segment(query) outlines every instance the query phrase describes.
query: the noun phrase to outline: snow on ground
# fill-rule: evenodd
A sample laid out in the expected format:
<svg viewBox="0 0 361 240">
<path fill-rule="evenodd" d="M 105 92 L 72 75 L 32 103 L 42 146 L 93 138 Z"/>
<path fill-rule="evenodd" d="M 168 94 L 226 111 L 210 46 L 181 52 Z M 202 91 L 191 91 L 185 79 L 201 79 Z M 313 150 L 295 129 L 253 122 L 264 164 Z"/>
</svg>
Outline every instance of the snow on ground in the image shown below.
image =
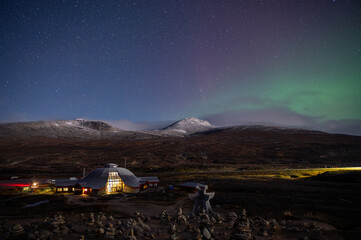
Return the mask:
<svg viewBox="0 0 361 240">
<path fill-rule="evenodd" d="M 187 132 L 185 130 L 181 129 L 173 129 L 173 131 L 174 131 L 186 134 Z"/>
</svg>

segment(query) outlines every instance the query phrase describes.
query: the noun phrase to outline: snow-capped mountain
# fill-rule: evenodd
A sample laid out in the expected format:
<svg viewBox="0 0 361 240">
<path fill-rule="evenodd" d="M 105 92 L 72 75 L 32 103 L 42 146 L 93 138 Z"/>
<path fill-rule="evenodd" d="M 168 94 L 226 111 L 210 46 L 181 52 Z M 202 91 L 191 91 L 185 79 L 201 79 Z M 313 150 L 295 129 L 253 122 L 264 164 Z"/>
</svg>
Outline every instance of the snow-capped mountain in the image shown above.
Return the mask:
<svg viewBox="0 0 361 240">
<path fill-rule="evenodd" d="M 191 117 L 193 118 L 185 118 L 159 130 L 145 131 L 128 131 L 122 130 L 110 124 L 100 121 L 79 119 L 73 120 L 47 121 L 28 122 L 8 123 L 0 124 L 0 138 L 18 138 L 39 137 L 62 138 L 69 138 L 89 140 L 92 139 L 139 139 L 159 137 L 181 137 L 196 133 L 207 131 L 214 128 L 209 122 Z"/>
<path fill-rule="evenodd" d="M 190 118 L 185 118 L 170 125 L 162 129 L 162 131 L 171 132 L 177 133 L 185 135 L 186 134 L 192 134 L 194 133 L 207 131 L 213 129 L 214 127 L 207 121 L 192 117 Z"/>
<path fill-rule="evenodd" d="M 315 134 L 319 132 L 315 131 L 311 131 L 302 129 L 267 126 L 244 126 L 222 127 L 218 128 L 212 125 L 207 121 L 192 117 L 182 119 L 168 126 L 158 130 L 138 131 L 130 131 L 122 130 L 110 124 L 100 121 L 79 119 L 73 120 L 49 121 L 28 122 L 8 123 L 0 124 L 0 138 L 26 138 L 37 137 L 64 138 L 86 140 L 109 139 L 143 139 L 163 137 L 182 137 L 189 136 L 194 134 L 209 135 L 222 132 L 226 133 L 230 132 L 247 131 L 253 131 L 266 133 L 275 132 L 279 132 L 285 134 L 289 132 L 294 133 L 298 132 L 303 133 L 309 132 Z"/>
<path fill-rule="evenodd" d="M 76 120 L 46 121 L 28 122 L 8 123 L 0 124 L 0 137 L 10 138 L 13 137 L 17 138 L 18 137 L 24 138 L 29 137 L 39 137 L 62 138 L 87 139 L 105 139 L 133 138 L 153 137 L 147 134 L 121 130 L 101 121 L 86 120 L 82 119 L 78 119 Z"/>
</svg>

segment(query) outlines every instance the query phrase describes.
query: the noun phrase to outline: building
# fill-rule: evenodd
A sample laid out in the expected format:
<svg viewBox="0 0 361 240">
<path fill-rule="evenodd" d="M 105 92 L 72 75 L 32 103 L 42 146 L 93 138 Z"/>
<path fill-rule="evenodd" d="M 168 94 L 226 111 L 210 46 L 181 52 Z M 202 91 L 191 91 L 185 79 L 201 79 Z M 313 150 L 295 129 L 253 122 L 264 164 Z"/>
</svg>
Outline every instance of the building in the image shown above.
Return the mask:
<svg viewBox="0 0 361 240">
<path fill-rule="evenodd" d="M 55 191 L 59 193 L 66 192 L 74 192 L 75 190 L 75 185 L 77 184 L 78 180 L 79 179 L 75 179 L 71 178 L 69 180 L 61 179 L 56 179 L 55 182 Z"/>
<path fill-rule="evenodd" d="M 32 182 L 33 182 L 31 178 L 20 179 L 16 178 L 10 178 L 12 179 L 4 180 L 0 180 L 0 189 L 8 189 L 15 188 L 21 191 L 29 191 L 31 190 Z"/>
<path fill-rule="evenodd" d="M 17 189 L 21 191 L 26 191 L 24 192 L 38 190 L 42 191 L 49 188 L 50 180 L 48 179 L 42 178 L 38 179 L 34 178 L 20 178 L 14 176 L 7 180 L 0 180 L 0 189 Z"/>
<path fill-rule="evenodd" d="M 140 177 L 138 178 L 143 187 L 143 189 L 149 188 L 153 188 L 158 187 L 159 181 L 158 177 Z"/>
<path fill-rule="evenodd" d="M 110 194 L 118 192 L 132 193 L 136 193 L 149 187 L 157 187 L 159 183 L 158 177 L 143 177 L 137 178 L 132 172 L 127 169 L 118 167 L 115 163 L 107 163 L 104 168 L 98 168 L 89 173 L 86 177 L 77 181 L 67 180 L 69 181 L 56 181 L 55 186 L 57 192 L 73 192 L 76 194 L 84 194 L 97 196 L 100 195 Z"/>
</svg>

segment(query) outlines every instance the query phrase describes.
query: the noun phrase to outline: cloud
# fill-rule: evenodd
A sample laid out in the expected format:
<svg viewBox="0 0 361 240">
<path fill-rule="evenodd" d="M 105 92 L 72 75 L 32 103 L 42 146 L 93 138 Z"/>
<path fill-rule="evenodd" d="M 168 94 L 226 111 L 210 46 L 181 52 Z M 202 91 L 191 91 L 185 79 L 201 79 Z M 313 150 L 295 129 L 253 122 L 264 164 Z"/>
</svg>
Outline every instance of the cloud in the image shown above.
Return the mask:
<svg viewBox="0 0 361 240">
<path fill-rule="evenodd" d="M 268 109 L 256 109 L 258 110 L 244 109 L 235 111 L 231 111 L 218 114 L 210 115 L 203 117 L 208 121 L 217 126 L 225 126 L 244 125 L 255 124 L 278 125 L 300 127 L 304 127 L 310 125 L 314 120 L 310 118 L 283 108 L 270 108 Z"/>
<path fill-rule="evenodd" d="M 336 121 L 334 120 L 326 121 L 321 124 L 324 126 L 320 126 L 320 129 L 324 128 L 325 129 L 324 131 L 335 133 L 347 134 L 352 135 L 356 135 L 361 136 L 361 120 L 357 119 L 344 119 Z"/>
<path fill-rule="evenodd" d="M 219 127 L 226 126 L 249 125 L 266 125 L 292 127 L 316 130 L 332 133 L 336 133 L 353 135 L 357 135 L 361 136 L 361 120 L 355 119 L 329 120 L 325 121 L 322 117 L 309 117 L 289 110 L 284 108 L 270 108 L 266 109 L 259 109 L 255 110 L 245 109 L 234 111 L 230 111 L 217 114 L 203 116 L 203 118 L 212 124 Z"/>
</svg>

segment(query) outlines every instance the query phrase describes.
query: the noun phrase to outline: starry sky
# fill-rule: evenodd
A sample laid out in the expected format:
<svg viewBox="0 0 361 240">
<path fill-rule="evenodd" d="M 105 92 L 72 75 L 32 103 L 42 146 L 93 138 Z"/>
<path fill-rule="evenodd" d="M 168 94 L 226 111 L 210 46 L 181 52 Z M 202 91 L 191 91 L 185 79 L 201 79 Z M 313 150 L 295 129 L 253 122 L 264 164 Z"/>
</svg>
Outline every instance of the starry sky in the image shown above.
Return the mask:
<svg viewBox="0 0 361 240">
<path fill-rule="evenodd" d="M 0 122 L 8 122 L 81 118 L 96 119 L 129 124 L 123 128 L 141 129 L 158 122 L 170 121 L 192 116 L 208 120 L 213 124 L 219 126 L 247 124 L 264 124 L 301 127 L 329 131 L 361 135 L 361 1 L 341 0 L 245 0 L 231 1 L 201 0 L 127 1 L 63 0 L 25 1 L 1 0 L 0 5 Z"/>
</svg>

